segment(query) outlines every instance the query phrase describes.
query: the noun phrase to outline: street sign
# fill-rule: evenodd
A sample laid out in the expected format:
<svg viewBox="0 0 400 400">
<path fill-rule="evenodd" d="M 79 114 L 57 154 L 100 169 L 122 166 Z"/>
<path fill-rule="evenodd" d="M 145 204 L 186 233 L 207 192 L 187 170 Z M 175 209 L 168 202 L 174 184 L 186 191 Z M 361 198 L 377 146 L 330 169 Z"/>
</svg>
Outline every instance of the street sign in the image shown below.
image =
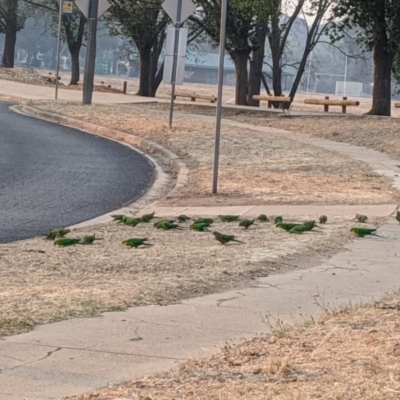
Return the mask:
<svg viewBox="0 0 400 400">
<path fill-rule="evenodd" d="M 75 0 L 75 3 L 81 11 L 85 16 L 87 19 L 89 16 L 89 6 L 90 0 Z M 98 9 L 97 18 L 100 18 L 108 9 L 111 5 L 108 1 L 109 0 L 98 0 Z"/>
<path fill-rule="evenodd" d="M 177 17 L 178 1 L 180 0 L 166 0 L 162 3 L 162 7 L 169 16 L 174 23 L 177 23 Z M 190 0 L 182 0 L 181 17 L 179 22 L 181 23 L 185 21 L 190 15 L 196 11 L 196 7 L 194 3 Z"/>
<path fill-rule="evenodd" d="M 173 67 L 175 34 L 175 29 L 173 26 L 169 26 L 167 30 L 166 46 L 165 47 L 166 51 L 165 55 L 163 77 L 163 83 L 170 84 L 174 81 L 176 85 L 182 85 L 184 80 L 185 64 L 185 58 L 186 54 L 187 44 L 188 28 L 181 28 L 180 30 L 178 47 L 177 56 L 177 65 L 176 72 L 174 80 L 172 75 L 173 71 Z"/>
<path fill-rule="evenodd" d="M 62 8 L 62 15 L 65 16 L 71 16 L 73 11 L 73 1 L 63 1 Z"/>
</svg>

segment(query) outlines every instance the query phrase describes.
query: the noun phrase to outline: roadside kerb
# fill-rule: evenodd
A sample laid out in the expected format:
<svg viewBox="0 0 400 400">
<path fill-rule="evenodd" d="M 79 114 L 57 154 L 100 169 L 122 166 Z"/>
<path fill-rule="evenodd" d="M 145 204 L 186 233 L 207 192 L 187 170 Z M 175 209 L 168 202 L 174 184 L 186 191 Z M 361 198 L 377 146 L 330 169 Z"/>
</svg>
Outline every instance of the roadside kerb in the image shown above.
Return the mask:
<svg viewBox="0 0 400 400">
<path fill-rule="evenodd" d="M 50 121 L 56 123 L 83 130 L 89 133 L 130 144 L 137 147 L 146 153 L 158 155 L 165 159 L 177 174 L 176 183 L 174 187 L 164 198 L 174 198 L 180 190 L 188 183 L 189 174 L 189 170 L 183 161 L 175 154 L 156 143 L 139 137 L 102 126 L 97 125 L 92 123 L 50 112 L 37 109 L 27 105 L 21 105 L 20 110 L 27 115 L 42 118 Z"/>
</svg>

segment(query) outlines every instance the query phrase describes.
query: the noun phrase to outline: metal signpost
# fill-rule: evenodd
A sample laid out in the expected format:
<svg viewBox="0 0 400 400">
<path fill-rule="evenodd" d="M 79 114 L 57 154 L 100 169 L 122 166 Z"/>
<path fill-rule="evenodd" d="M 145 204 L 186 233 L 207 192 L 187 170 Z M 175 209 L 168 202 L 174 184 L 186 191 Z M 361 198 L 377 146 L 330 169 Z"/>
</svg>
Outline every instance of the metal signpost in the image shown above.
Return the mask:
<svg viewBox="0 0 400 400">
<path fill-rule="evenodd" d="M 98 4 L 98 0 L 90 0 L 89 6 L 88 29 L 89 32 L 88 35 L 85 64 L 84 72 L 83 93 L 83 105 L 90 105 L 92 101 L 92 95 L 93 91 L 95 70 L 96 48 L 97 24 Z"/>
<path fill-rule="evenodd" d="M 60 66 L 60 57 L 61 37 L 61 27 L 62 23 L 63 7 L 63 0 L 60 0 L 59 9 L 58 33 L 57 40 L 57 57 L 56 72 L 55 93 L 55 100 L 59 99 L 58 98 L 58 91 L 59 83 L 58 78 Z"/>
<path fill-rule="evenodd" d="M 219 163 L 220 141 L 221 120 L 222 102 L 223 83 L 224 71 L 225 40 L 226 36 L 227 3 L 227 0 L 221 0 L 221 19 L 220 30 L 219 53 L 218 83 L 217 103 L 216 112 L 216 129 L 215 138 L 214 155 L 213 176 L 213 180 L 212 193 L 217 195 L 218 187 L 218 171 Z"/>
<path fill-rule="evenodd" d="M 97 19 L 108 10 L 111 4 L 106 0 L 75 0 L 75 3 L 88 20 L 89 27 L 88 28 L 88 36 L 86 54 L 84 73 L 83 92 L 83 104 L 91 105 L 92 97 L 93 91 L 95 70 L 96 48 L 97 24 Z"/>
<path fill-rule="evenodd" d="M 174 50 L 173 55 L 173 59 L 171 81 L 172 86 L 171 93 L 170 107 L 169 120 L 169 128 L 172 128 L 175 93 L 178 58 L 179 45 L 180 31 L 181 23 L 185 21 L 196 9 L 194 3 L 190 0 L 165 0 L 162 5 L 162 6 L 165 11 L 170 17 L 174 23 L 175 27 Z"/>
</svg>

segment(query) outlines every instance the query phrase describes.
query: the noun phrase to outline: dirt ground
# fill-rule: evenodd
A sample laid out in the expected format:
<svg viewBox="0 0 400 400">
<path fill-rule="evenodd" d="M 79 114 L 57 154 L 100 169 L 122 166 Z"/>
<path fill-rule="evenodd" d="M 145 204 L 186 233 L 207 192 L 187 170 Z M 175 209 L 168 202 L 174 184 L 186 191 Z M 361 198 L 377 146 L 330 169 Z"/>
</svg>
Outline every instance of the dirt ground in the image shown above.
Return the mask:
<svg viewBox="0 0 400 400">
<path fill-rule="evenodd" d="M 301 260 L 313 256 L 314 262 L 339 250 L 352 237 L 349 230 L 355 222 L 336 218 L 321 229 L 299 235 L 290 234 L 276 227 L 271 223 L 258 223 L 246 230 L 233 223 L 215 222 L 211 229 L 227 234 L 232 234 L 245 243 L 236 243 L 223 246 L 216 241 L 211 233 L 188 230 L 188 222 L 182 231 L 165 231 L 156 229 L 152 223 L 139 225 L 134 228 L 122 224 L 112 223 L 103 224 L 91 229 L 81 229 L 70 233 L 68 237 L 80 237 L 94 233 L 101 239 L 90 246 L 78 246 L 61 248 L 42 238 L 37 238 L 0 245 L 0 336 L 14 334 L 32 329 L 35 325 L 80 316 L 92 316 L 104 311 L 116 311 L 132 305 L 163 304 L 175 303 L 181 299 L 229 290 L 234 287 L 244 287 L 253 279 L 270 274 L 283 273 L 302 266 Z M 132 237 L 147 237 L 152 246 L 146 248 L 132 249 L 122 246 L 122 241 Z M 310 215 L 297 218 L 298 221 L 319 217 Z M 313 264 L 308 261 L 303 267 L 308 268 Z"/>
<path fill-rule="evenodd" d="M 292 400 L 381 400 L 400 399 L 400 338 L 399 334 L 400 318 L 400 294 L 397 293 L 378 303 L 357 307 L 351 307 L 334 312 L 330 311 L 323 317 L 303 324 L 288 326 L 278 322 L 270 335 L 255 338 L 239 345 L 227 345 L 218 353 L 207 359 L 189 360 L 176 369 L 166 374 L 147 377 L 121 385 L 114 386 L 75 397 L 68 397 L 69 400 L 121 400 L 140 399 L 144 400 L 183 399 L 196 399 L 235 400 L 239 399 Z"/>
<path fill-rule="evenodd" d="M 165 107 L 155 110 L 145 105 L 97 105 L 84 107 L 79 103 L 44 101 L 34 101 L 32 106 L 92 122 L 155 141 L 178 155 L 186 164 L 190 170 L 189 183 L 174 199 L 168 200 L 168 205 L 206 205 L 315 204 L 380 204 L 391 203 L 397 200 L 400 195 L 391 187 L 390 180 L 373 173 L 369 167 L 362 163 L 338 154 L 288 138 L 282 132 L 271 129 L 269 134 L 249 129 L 244 131 L 242 127 L 223 126 L 220 156 L 219 191 L 218 196 L 212 196 L 211 191 L 214 136 L 214 124 L 203 118 L 176 112 L 175 117 L 175 127 L 172 131 L 167 128 L 168 113 Z M 318 121 L 314 124 L 323 132 L 325 121 Z"/>
</svg>

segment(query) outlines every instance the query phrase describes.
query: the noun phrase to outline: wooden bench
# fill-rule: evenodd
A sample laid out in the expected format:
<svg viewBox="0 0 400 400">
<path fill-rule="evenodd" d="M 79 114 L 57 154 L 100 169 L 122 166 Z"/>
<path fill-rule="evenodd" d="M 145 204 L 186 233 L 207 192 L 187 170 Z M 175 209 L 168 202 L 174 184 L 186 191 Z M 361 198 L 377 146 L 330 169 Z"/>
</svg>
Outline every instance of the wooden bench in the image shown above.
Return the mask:
<svg viewBox="0 0 400 400">
<path fill-rule="evenodd" d="M 41 75 L 43 79 L 44 79 L 48 82 L 53 83 L 55 83 L 56 79 L 56 75 L 54 75 L 51 73 L 47 74 L 43 74 Z M 58 76 L 58 80 L 61 80 L 61 78 L 62 77 Z"/>
<path fill-rule="evenodd" d="M 181 92 L 177 91 L 175 94 L 174 99 L 176 99 L 178 97 L 183 97 L 190 98 L 192 102 L 193 101 L 196 101 L 196 99 L 202 100 L 206 100 L 212 102 L 210 103 L 215 103 L 217 99 L 217 97 L 212 95 L 206 95 L 198 94 L 194 92 L 190 93 L 185 92 Z M 168 95 L 171 95 L 171 92 L 168 92 Z"/>
<path fill-rule="evenodd" d="M 268 108 L 272 108 L 274 102 L 279 103 L 279 108 L 284 109 L 284 105 L 292 102 L 292 98 L 291 97 L 279 96 L 259 95 L 253 95 L 253 100 L 264 101 L 268 101 Z"/>
<path fill-rule="evenodd" d="M 318 105 L 323 105 L 324 107 L 324 112 L 329 112 L 329 106 L 341 106 L 342 108 L 342 113 L 346 113 L 347 111 L 347 107 L 350 106 L 360 106 L 360 101 L 348 100 L 346 96 L 345 98 L 344 96 L 342 100 L 330 100 L 328 96 L 326 96 L 324 100 L 312 99 L 305 99 L 304 102 L 305 104 Z"/>
<path fill-rule="evenodd" d="M 395 103 L 394 106 L 396 108 L 400 108 L 400 103 Z"/>
</svg>

